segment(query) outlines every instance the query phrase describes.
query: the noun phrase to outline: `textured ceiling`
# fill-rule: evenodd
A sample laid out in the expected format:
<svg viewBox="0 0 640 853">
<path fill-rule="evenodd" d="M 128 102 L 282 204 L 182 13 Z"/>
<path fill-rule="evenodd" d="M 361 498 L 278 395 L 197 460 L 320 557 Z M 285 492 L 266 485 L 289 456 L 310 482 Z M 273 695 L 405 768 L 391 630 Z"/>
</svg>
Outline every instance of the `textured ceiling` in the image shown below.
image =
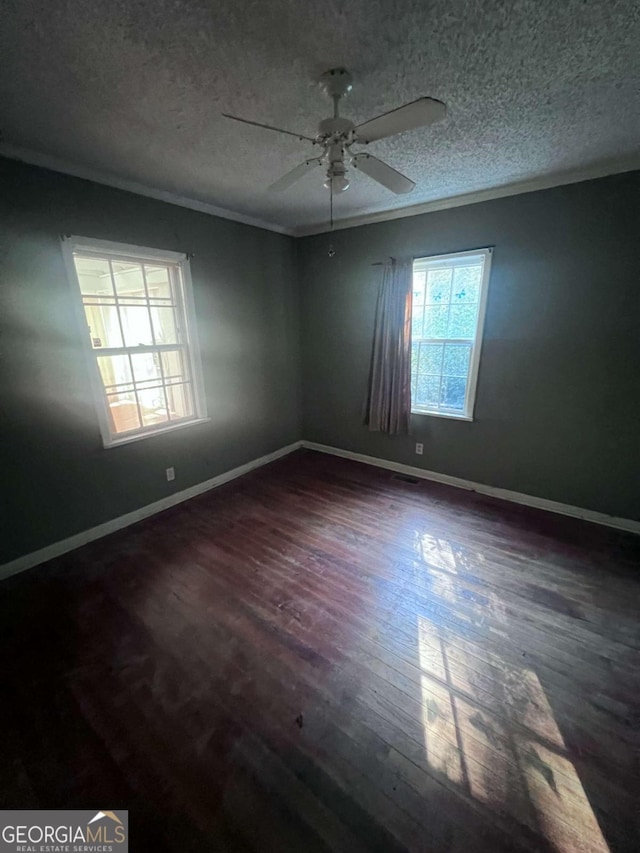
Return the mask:
<svg viewBox="0 0 640 853">
<path fill-rule="evenodd" d="M 55 0 L 8 0 L 3 4 L 0 40 L 0 128 L 5 146 L 46 154 L 73 165 L 249 215 L 294 230 L 325 222 L 329 204 L 320 169 L 283 194 L 267 194 L 267 185 L 314 152 L 312 145 L 222 119 L 222 110 L 313 135 L 319 119 L 330 115 L 330 106 L 313 83 L 326 68 L 346 65 L 356 80 L 343 111 L 357 123 L 425 94 L 446 102 L 449 112 L 443 123 L 371 145 L 369 150 L 418 182 L 413 194 L 397 197 L 358 173 L 347 193 L 336 200 L 336 218 L 381 211 L 608 163 L 613 171 L 638 153 L 640 134 L 640 5 L 634 0 L 300 0 Z"/>
</svg>

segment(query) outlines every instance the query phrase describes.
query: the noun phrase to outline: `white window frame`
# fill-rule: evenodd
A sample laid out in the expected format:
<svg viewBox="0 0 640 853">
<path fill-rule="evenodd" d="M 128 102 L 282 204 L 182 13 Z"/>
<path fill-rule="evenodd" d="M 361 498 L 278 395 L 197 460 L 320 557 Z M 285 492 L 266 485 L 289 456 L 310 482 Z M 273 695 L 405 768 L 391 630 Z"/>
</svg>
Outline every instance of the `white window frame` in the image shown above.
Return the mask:
<svg viewBox="0 0 640 853">
<path fill-rule="evenodd" d="M 448 266 L 452 260 L 463 259 L 470 256 L 484 256 L 483 273 L 480 287 L 479 304 L 474 335 L 472 342 L 467 385 L 463 410 L 431 409 L 424 407 L 416 407 L 412 396 L 411 414 L 447 418 L 473 422 L 481 351 L 483 340 L 485 319 L 490 277 L 493 247 L 488 247 L 446 254 L 420 257 L 414 258 L 412 274 L 421 265 L 427 269 L 436 269 L 440 266 Z M 455 343 L 468 342 L 470 339 L 446 339 L 438 338 L 428 339 L 420 338 L 421 341 L 427 340 L 434 343 Z"/>
<path fill-rule="evenodd" d="M 197 336 L 196 321 L 189 257 L 182 253 L 71 235 L 62 238 L 62 250 L 81 332 L 82 343 L 89 371 L 93 397 L 104 447 L 108 449 L 209 421 L 207 415 L 200 352 Z M 191 378 L 194 413 L 192 417 L 178 421 L 145 426 L 122 433 L 112 433 L 104 386 L 96 357 L 103 351 L 92 347 L 83 302 L 80 285 L 74 261 L 74 253 L 87 253 L 99 256 L 108 256 L 110 260 L 144 263 L 170 263 L 177 266 L 179 273 L 179 286 L 182 298 L 182 317 Z"/>
</svg>

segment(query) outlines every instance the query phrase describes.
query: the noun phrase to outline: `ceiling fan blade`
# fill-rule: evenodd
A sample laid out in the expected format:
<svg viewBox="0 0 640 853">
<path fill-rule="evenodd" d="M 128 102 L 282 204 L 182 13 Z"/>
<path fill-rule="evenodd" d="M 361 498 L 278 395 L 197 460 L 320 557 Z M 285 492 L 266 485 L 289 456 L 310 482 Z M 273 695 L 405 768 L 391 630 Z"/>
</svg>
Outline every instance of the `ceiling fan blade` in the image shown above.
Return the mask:
<svg viewBox="0 0 640 853">
<path fill-rule="evenodd" d="M 309 141 L 315 144 L 315 140 L 311 137 L 265 124 L 223 113 L 222 115 L 227 118 L 231 119 L 235 121 L 273 131 L 292 136 L 301 140 Z"/>
<path fill-rule="evenodd" d="M 269 187 L 269 191 L 276 192 L 280 192 L 285 190 L 302 177 L 310 170 L 322 164 L 321 158 L 312 158 L 302 163 L 287 173 Z"/>
<path fill-rule="evenodd" d="M 353 163 L 354 167 L 360 170 L 376 181 L 396 194 L 404 194 L 412 191 L 415 186 L 415 182 L 406 177 L 379 159 L 367 153 L 358 153 L 353 159 Z"/>
<path fill-rule="evenodd" d="M 361 143 L 366 143 L 410 130 L 429 125 L 443 118 L 446 114 L 446 106 L 440 101 L 427 97 L 423 97 L 416 100 L 364 123 L 356 128 L 357 141 Z"/>
</svg>

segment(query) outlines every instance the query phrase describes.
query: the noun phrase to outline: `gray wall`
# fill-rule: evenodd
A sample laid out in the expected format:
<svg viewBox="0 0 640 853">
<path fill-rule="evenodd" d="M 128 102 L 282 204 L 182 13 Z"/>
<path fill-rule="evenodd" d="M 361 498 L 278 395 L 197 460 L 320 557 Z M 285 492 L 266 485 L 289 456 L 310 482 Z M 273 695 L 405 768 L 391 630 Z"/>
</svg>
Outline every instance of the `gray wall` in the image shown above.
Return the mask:
<svg viewBox="0 0 640 853">
<path fill-rule="evenodd" d="M 3 159 L 0 164 L 0 457 L 2 485 L 0 564 L 161 498 L 300 439 L 299 342 L 295 244 L 291 238 Z M 109 450 L 103 449 L 91 396 L 86 365 L 59 242 L 61 232 L 193 253 L 191 266 L 210 422 Z M 175 466 L 176 481 L 166 482 L 165 467 Z"/>
<path fill-rule="evenodd" d="M 631 519 L 640 517 L 640 172 L 567 186 L 308 238 L 297 243 L 302 294 L 303 434 L 305 439 Z M 371 263 L 389 256 L 421 256 L 495 245 L 474 420 L 470 423 L 425 416 L 412 416 L 412 436 L 391 437 L 369 432 L 362 423 L 379 272 Z M 424 457 L 415 456 L 415 441 L 424 442 Z M 331 259 L 326 254 L 331 241 L 337 253 Z"/>
<path fill-rule="evenodd" d="M 637 249 L 640 230 L 640 172 L 516 197 L 297 240 L 0 158 L 0 460 L 2 481 L 0 564 L 193 485 L 303 437 L 307 439 L 633 519 L 640 519 L 640 279 Z M 210 423 L 105 451 L 102 446 L 59 242 L 61 232 L 194 253 L 192 272 Z M 362 423 L 379 270 L 370 264 L 387 256 L 432 254 L 495 245 L 474 423 L 413 416 L 411 437 L 390 437 L 368 432 Z M 167 484 L 164 471 L 172 464 L 177 480 Z M 414 455 L 415 441 L 425 442 L 425 456 Z M 326 256 L 330 241 L 337 248 L 334 259 Z"/>
</svg>

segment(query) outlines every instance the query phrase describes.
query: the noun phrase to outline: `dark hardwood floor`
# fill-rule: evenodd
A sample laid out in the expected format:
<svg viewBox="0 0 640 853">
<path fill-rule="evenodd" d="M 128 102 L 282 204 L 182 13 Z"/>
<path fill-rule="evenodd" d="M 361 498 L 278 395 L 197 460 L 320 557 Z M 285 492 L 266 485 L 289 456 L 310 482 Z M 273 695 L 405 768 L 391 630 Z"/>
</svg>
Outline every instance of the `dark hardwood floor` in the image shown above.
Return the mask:
<svg viewBox="0 0 640 853">
<path fill-rule="evenodd" d="M 129 809 L 131 851 L 488 851 L 637 851 L 640 724 L 640 538 L 426 482 L 406 483 L 388 472 L 303 450 L 228 485 L 0 584 L 1 807 Z"/>
</svg>

